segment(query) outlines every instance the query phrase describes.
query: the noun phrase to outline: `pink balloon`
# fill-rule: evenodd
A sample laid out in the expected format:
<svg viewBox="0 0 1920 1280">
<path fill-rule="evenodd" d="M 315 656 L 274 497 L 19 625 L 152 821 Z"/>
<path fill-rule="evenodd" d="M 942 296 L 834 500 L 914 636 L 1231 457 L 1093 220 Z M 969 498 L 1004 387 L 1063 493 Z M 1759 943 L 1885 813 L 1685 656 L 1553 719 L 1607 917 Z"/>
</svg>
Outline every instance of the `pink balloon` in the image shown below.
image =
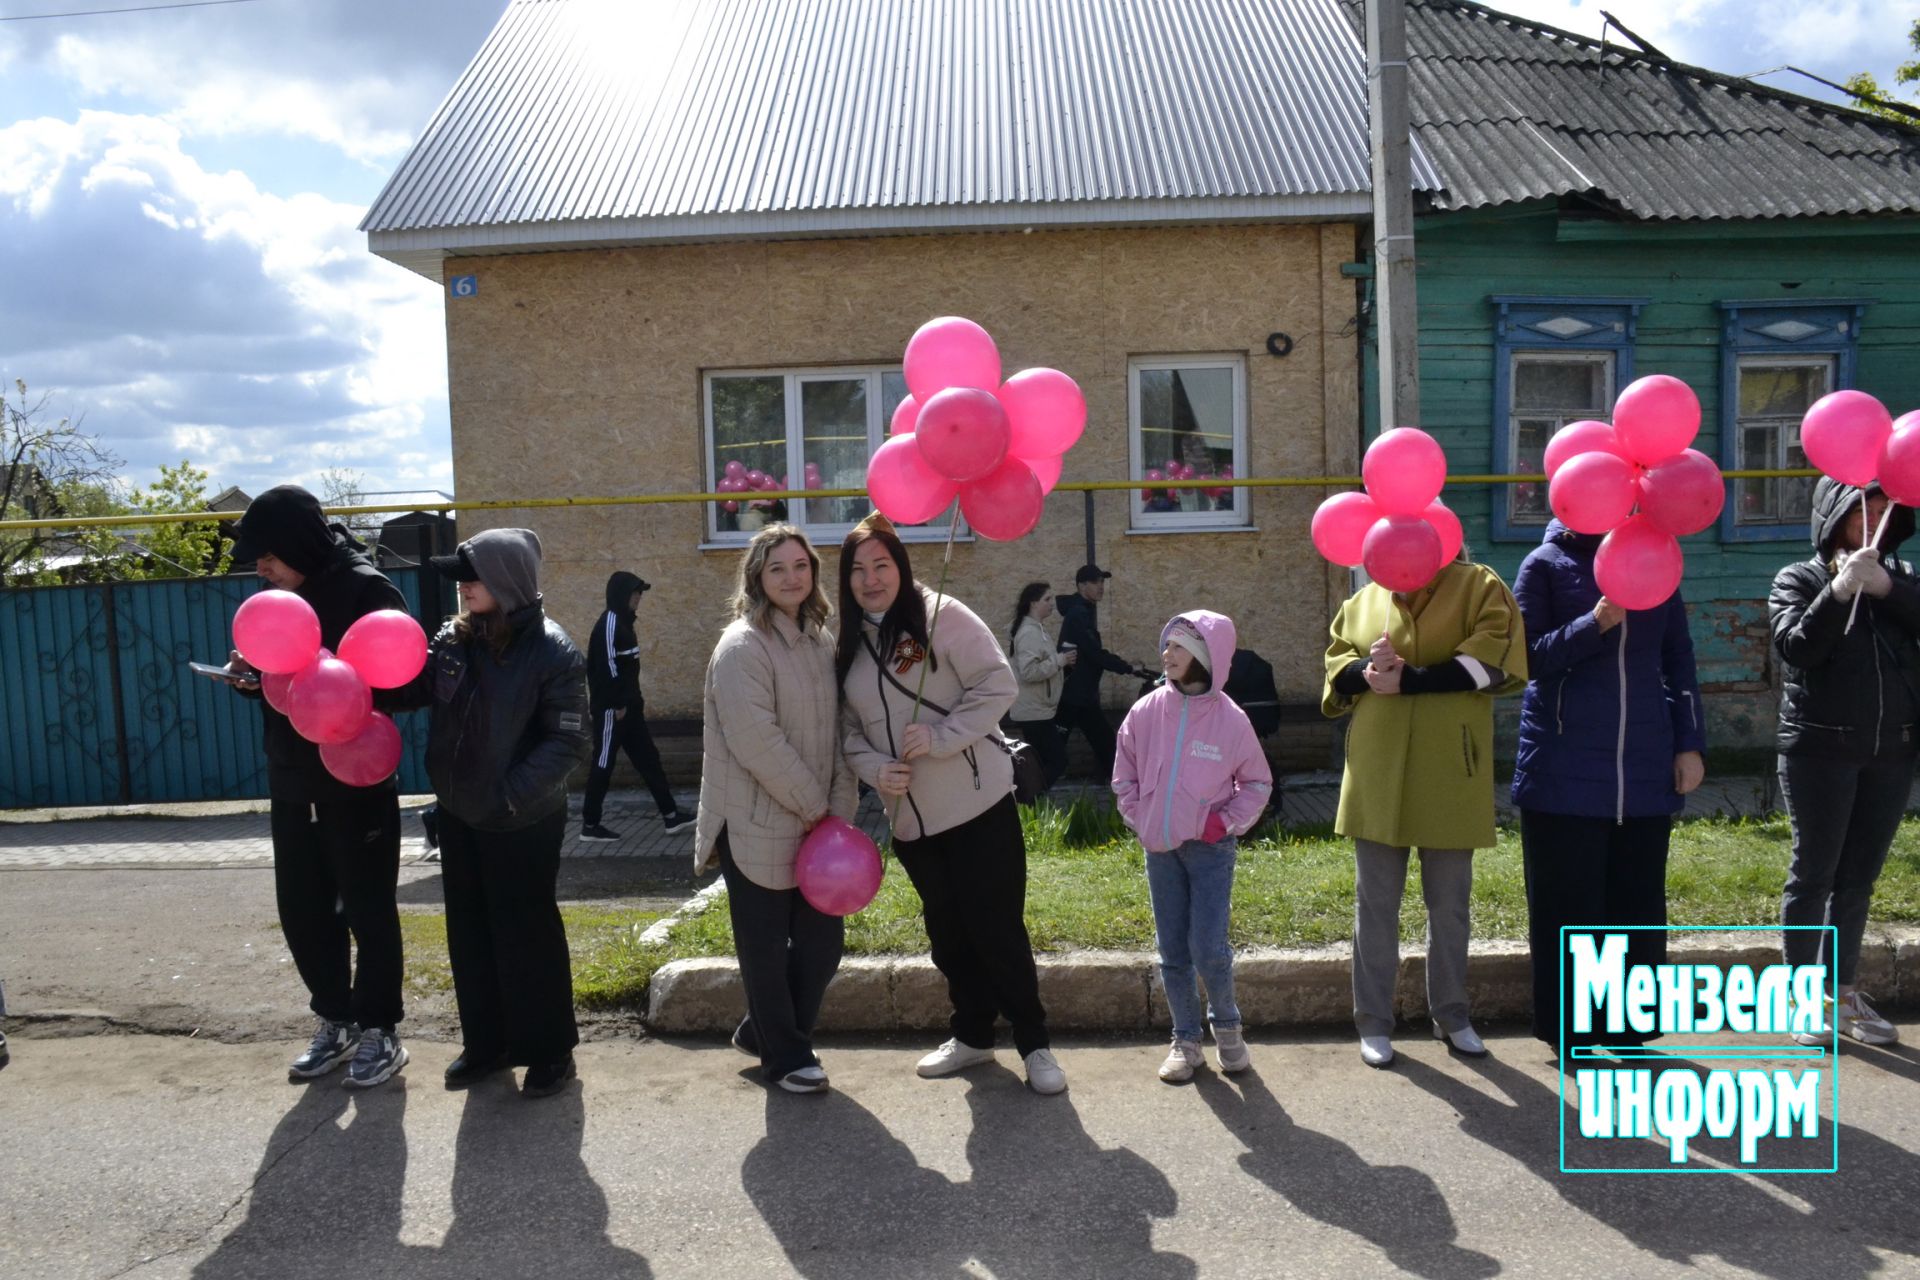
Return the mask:
<svg viewBox="0 0 1920 1280">
<path fill-rule="evenodd" d="M 1621 392 L 1614 405 L 1614 430 L 1622 452 L 1628 459 L 1648 467 L 1688 447 L 1697 435 L 1701 417 L 1699 401 L 1687 383 L 1668 375 L 1656 374 L 1637 379 Z"/>
<path fill-rule="evenodd" d="M 1616 455 L 1599 452 L 1576 454 L 1561 465 L 1549 485 L 1549 503 L 1554 513 L 1568 528 L 1582 534 L 1606 534 L 1631 515 L 1637 497 L 1634 464 Z"/>
<path fill-rule="evenodd" d="M 1419 590 L 1428 584 L 1443 565 L 1441 536 L 1433 526 L 1421 517 L 1389 516 L 1378 521 L 1364 538 L 1362 562 L 1370 578 L 1392 591 L 1405 593 Z"/>
<path fill-rule="evenodd" d="M 804 464 L 803 471 L 805 476 L 810 479 L 815 479 L 820 477 L 822 473 L 819 464 L 815 462 L 809 461 Z"/>
<path fill-rule="evenodd" d="M 378 785 L 392 776 L 399 766 L 402 755 L 401 735 L 391 718 L 381 712 L 370 712 L 358 733 L 343 742 L 321 744 L 320 753 L 323 764 L 332 776 L 349 786 L 364 787 Z"/>
<path fill-rule="evenodd" d="M 1313 544 L 1322 556 L 1333 563 L 1349 567 L 1361 565 L 1363 558 L 1363 544 L 1367 534 L 1383 516 L 1377 504 L 1364 492 L 1347 492 L 1332 496 L 1321 503 L 1312 518 L 1311 537 Z"/>
<path fill-rule="evenodd" d="M 1150 482 L 1156 482 L 1163 481 L 1167 478 L 1163 472 L 1156 468 L 1150 468 L 1145 473 L 1143 478 Z M 1152 501 L 1158 491 L 1144 488 L 1140 492 L 1140 496 L 1143 501 Z"/>
<path fill-rule="evenodd" d="M 908 435 L 913 433 L 919 412 L 919 402 L 914 396 L 909 395 L 900 402 L 890 419 L 890 436 Z"/>
<path fill-rule="evenodd" d="M 757 469 L 749 469 L 744 478 L 749 489 L 756 490 L 763 489 L 770 478 L 764 471 Z"/>
<path fill-rule="evenodd" d="M 726 479 L 734 481 L 744 481 L 748 474 L 748 470 L 743 463 L 737 460 L 730 460 L 724 464 L 723 472 Z"/>
<path fill-rule="evenodd" d="M 1025 460 L 1039 481 L 1043 495 L 1052 492 L 1061 477 L 1064 461 L 1064 454 L 1048 457 Z"/>
<path fill-rule="evenodd" d="M 1605 423 L 1591 420 L 1582 420 L 1570 423 L 1559 429 L 1549 441 L 1545 449 L 1543 470 L 1550 480 L 1568 458 L 1584 452 L 1608 452 L 1624 458 L 1626 455 L 1620 445 L 1614 428 Z"/>
<path fill-rule="evenodd" d="M 1640 511 L 1655 527 L 1668 534 L 1683 536 L 1701 532 L 1718 520 L 1726 499 L 1725 483 L 1717 465 L 1702 452 L 1689 448 L 1647 469 L 1638 481 Z"/>
<path fill-rule="evenodd" d="M 736 500 L 728 500 L 719 503 L 720 509 L 727 514 L 737 514 L 740 509 L 740 503 Z"/>
<path fill-rule="evenodd" d="M 310 741 L 321 744 L 345 742 L 361 731 L 371 710 L 371 692 L 358 672 L 346 662 L 331 657 L 321 659 L 292 682 L 289 692 L 289 717 L 295 730 Z"/>
<path fill-rule="evenodd" d="M 1597 582 L 1605 597 L 1631 611 L 1656 608 L 1670 598 L 1681 581 L 1685 562 L 1677 539 L 1659 529 L 1645 515 L 1636 515 L 1608 534 L 1599 547 L 1594 563 Z"/>
<path fill-rule="evenodd" d="M 1891 415 L 1884 405 L 1870 394 L 1854 390 L 1839 390 L 1823 397 L 1807 410 L 1801 425 L 1801 444 L 1811 464 L 1847 486 L 1863 486 L 1874 480 L 1881 449 L 1892 429 Z"/>
<path fill-rule="evenodd" d="M 1890 501 L 1907 506 L 1920 506 L 1920 410 L 1898 418 L 1880 451 L 1876 477 Z"/>
<path fill-rule="evenodd" d="M 906 345 L 902 370 L 910 391 L 923 407 L 939 392 L 952 387 L 972 388 L 990 392 L 1001 386 L 1001 361 L 995 342 L 983 327 L 962 317 L 946 316 L 923 323 Z"/>
<path fill-rule="evenodd" d="M 262 696 L 268 704 L 284 715 L 288 713 L 291 682 L 302 673 L 281 673 L 263 672 L 261 678 Z"/>
<path fill-rule="evenodd" d="M 985 476 L 962 486 L 959 497 L 961 510 L 973 530 L 989 540 L 1011 541 L 1022 537 L 1037 525 L 1044 507 L 1044 492 L 1038 478 L 1029 464 L 1019 458 L 1009 457 Z"/>
<path fill-rule="evenodd" d="M 1422 518 L 1434 527 L 1441 540 L 1441 564 L 1449 563 L 1455 559 L 1464 543 L 1464 531 L 1460 519 L 1444 503 L 1437 499 L 1423 511 Z"/>
<path fill-rule="evenodd" d="M 817 474 L 810 474 L 806 477 L 805 486 L 806 490 L 818 490 L 824 488 L 824 483 L 821 477 Z"/>
<path fill-rule="evenodd" d="M 1008 417 L 1010 436 L 1009 453 L 1027 460 L 1062 455 L 1079 440 L 1084 430 L 1087 413 L 1085 398 L 1074 379 L 1052 368 L 1029 368 L 1014 375 L 999 388 L 998 397 Z"/>
<path fill-rule="evenodd" d="M 1401 427 L 1384 432 L 1368 449 L 1363 460 L 1362 473 L 1367 492 L 1387 515 L 1418 516 L 1439 494 L 1446 477 L 1446 458 L 1441 446 L 1428 434 L 1416 428 Z"/>
<path fill-rule="evenodd" d="M 729 477 L 719 481 L 716 487 L 717 492 L 729 493 L 746 491 L 746 484 L 744 478 L 737 479 Z"/>
<path fill-rule="evenodd" d="M 936 517 L 951 504 L 959 487 L 926 464 L 913 435 L 889 439 L 871 456 L 866 477 L 867 489 L 876 507 L 893 522 L 902 525 L 921 524 Z"/>
<path fill-rule="evenodd" d="M 384 689 L 397 688 L 410 682 L 424 667 L 428 650 L 427 638 L 419 624 L 404 611 L 388 609 L 364 615 L 350 626 L 340 641 L 338 657 L 353 667 L 370 687 Z"/>
<path fill-rule="evenodd" d="M 1009 433 L 1005 413 L 992 393 L 971 387 L 953 387 L 933 395 L 923 403 L 912 438 L 924 459 L 933 469 L 953 481 L 963 483 L 980 478 L 997 468 L 1007 455 Z"/>
<path fill-rule="evenodd" d="M 320 623 L 313 609 L 303 598 L 289 591 L 273 589 L 258 592 L 241 603 L 233 622 L 233 645 L 249 663 L 262 672 L 287 673 L 299 671 L 312 662 L 321 640 Z"/>
<path fill-rule="evenodd" d="M 883 877 L 883 864 L 874 842 L 852 824 L 831 815 L 815 826 L 802 841 L 793 866 L 797 885 L 805 900 L 818 911 L 835 916 L 847 916 L 867 906 L 877 894 Z"/>
</svg>

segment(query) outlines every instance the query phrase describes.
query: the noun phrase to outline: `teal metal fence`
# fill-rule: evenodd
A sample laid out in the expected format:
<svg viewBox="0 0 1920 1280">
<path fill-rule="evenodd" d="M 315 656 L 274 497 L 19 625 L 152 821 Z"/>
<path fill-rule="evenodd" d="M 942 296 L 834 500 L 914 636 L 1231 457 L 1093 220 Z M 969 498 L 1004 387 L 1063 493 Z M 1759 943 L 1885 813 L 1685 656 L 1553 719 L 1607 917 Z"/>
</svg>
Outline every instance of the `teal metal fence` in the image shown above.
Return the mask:
<svg viewBox="0 0 1920 1280">
<path fill-rule="evenodd" d="M 116 584 L 0 590 L 0 808 L 98 805 L 265 797 L 266 783 L 259 704 L 188 670 L 188 661 L 223 662 L 228 654 L 231 620 L 240 603 L 264 584 L 250 575 Z M 426 569 L 385 569 L 430 634 L 450 605 L 445 583 Z M 396 716 L 406 746 L 399 779 L 403 791 L 425 792 L 425 713 Z"/>
</svg>

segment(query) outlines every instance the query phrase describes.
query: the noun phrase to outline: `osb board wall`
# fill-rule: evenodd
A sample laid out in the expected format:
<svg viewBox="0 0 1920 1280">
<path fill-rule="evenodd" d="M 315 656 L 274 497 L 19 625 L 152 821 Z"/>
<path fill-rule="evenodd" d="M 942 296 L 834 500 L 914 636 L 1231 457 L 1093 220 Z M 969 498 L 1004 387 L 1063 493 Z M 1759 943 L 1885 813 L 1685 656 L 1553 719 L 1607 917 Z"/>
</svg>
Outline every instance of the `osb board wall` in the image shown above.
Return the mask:
<svg viewBox="0 0 1920 1280">
<path fill-rule="evenodd" d="M 935 314 L 967 314 L 994 333 L 1009 372 L 1035 364 L 1062 368 L 1078 380 L 1089 400 L 1089 431 L 1067 460 L 1064 480 L 1118 479 L 1127 476 L 1127 360 L 1134 355 L 1246 352 L 1251 470 L 1260 477 L 1354 472 L 1357 467 L 1358 406 L 1355 289 L 1338 268 L 1354 256 L 1354 227 L 1328 224 L 742 243 L 451 259 L 445 273 L 477 275 L 477 295 L 447 301 L 455 485 L 461 500 L 663 493 L 707 488 L 701 374 L 715 369 L 895 363 L 914 328 Z M 1317 702 L 1325 624 L 1345 585 L 1312 551 L 1306 529 L 1320 489 L 1255 490 L 1250 505 L 1257 532 L 1127 536 L 1128 494 L 1106 492 L 1095 501 L 1099 562 L 1116 573 L 1101 612 L 1108 645 L 1132 660 L 1153 661 L 1160 627 L 1177 610 L 1207 606 L 1233 615 L 1246 642 L 1274 662 L 1283 700 Z M 584 644 L 611 570 L 628 567 L 655 584 L 641 612 L 643 687 L 656 716 L 698 716 L 702 673 L 737 569 L 738 551 L 700 551 L 705 521 L 696 505 L 462 513 L 462 533 L 517 523 L 537 529 L 546 545 L 543 584 L 551 613 Z M 1021 584 L 1044 576 L 1064 592 L 1085 555 L 1082 495 L 1053 494 L 1037 532 L 1018 544 L 964 543 L 954 551 L 953 592 L 1004 633 Z M 928 582 L 938 573 L 938 546 L 914 547 L 915 570 Z M 1111 677 L 1105 687 L 1111 705 L 1126 706 L 1135 683 Z M 1280 330 L 1295 340 L 1290 356 L 1269 356 L 1266 336 Z M 830 583 L 838 551 L 822 547 Z"/>
</svg>

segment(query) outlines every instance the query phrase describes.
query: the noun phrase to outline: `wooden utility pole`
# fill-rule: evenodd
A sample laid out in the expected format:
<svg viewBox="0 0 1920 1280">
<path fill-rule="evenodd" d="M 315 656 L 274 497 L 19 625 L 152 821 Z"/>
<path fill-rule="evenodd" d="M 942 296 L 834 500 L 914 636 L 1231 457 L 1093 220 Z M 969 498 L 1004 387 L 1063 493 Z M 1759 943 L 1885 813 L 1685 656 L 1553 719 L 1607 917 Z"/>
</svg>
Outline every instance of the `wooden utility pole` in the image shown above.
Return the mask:
<svg viewBox="0 0 1920 1280">
<path fill-rule="evenodd" d="M 1379 393 L 1379 425 L 1382 430 L 1419 424 L 1418 339 L 1410 159 L 1407 50 L 1405 0 L 1366 0 L 1367 51 Z"/>
</svg>

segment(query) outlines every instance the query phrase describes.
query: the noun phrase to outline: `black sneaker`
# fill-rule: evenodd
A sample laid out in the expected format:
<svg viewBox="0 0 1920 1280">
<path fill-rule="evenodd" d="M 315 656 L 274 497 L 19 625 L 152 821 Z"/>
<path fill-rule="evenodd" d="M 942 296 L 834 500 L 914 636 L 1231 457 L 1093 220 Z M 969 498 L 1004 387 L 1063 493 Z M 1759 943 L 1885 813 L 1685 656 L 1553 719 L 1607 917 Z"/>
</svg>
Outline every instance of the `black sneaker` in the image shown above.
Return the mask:
<svg viewBox="0 0 1920 1280">
<path fill-rule="evenodd" d="M 570 1052 L 559 1060 L 533 1066 L 526 1071 L 521 1091 L 525 1098 L 539 1098 L 559 1093 L 577 1073 L 573 1056 Z"/>
<path fill-rule="evenodd" d="M 599 824 L 584 825 L 579 838 L 585 842 L 610 842 L 617 841 L 622 838 L 619 833 Z"/>
<path fill-rule="evenodd" d="M 296 1082 L 318 1078 L 346 1063 L 355 1055 L 360 1038 L 360 1029 L 352 1023 L 337 1023 L 322 1019 L 307 1050 L 293 1061 L 289 1068 L 289 1079 Z"/>
<path fill-rule="evenodd" d="M 10 1057 L 4 1032 L 0 1032 L 0 1068 L 4 1068 L 9 1063 Z"/>
<path fill-rule="evenodd" d="M 483 1078 L 509 1067 L 508 1056 L 503 1052 L 491 1055 L 477 1054 L 471 1050 L 463 1049 L 462 1053 L 447 1067 L 444 1076 L 445 1085 L 449 1089 L 459 1089 L 468 1087 Z"/>
<path fill-rule="evenodd" d="M 425 843 L 430 850 L 439 848 L 438 821 L 439 817 L 437 804 L 420 810 L 420 817 L 424 832 Z"/>
<path fill-rule="evenodd" d="M 668 815 L 663 815 L 662 819 L 666 835 L 673 835 L 691 828 L 696 825 L 696 815 L 678 811 Z"/>
<path fill-rule="evenodd" d="M 344 1084 L 349 1088 L 371 1088 L 385 1082 L 409 1062 L 409 1054 L 395 1034 L 381 1028 L 367 1028 L 362 1034 Z"/>
</svg>

